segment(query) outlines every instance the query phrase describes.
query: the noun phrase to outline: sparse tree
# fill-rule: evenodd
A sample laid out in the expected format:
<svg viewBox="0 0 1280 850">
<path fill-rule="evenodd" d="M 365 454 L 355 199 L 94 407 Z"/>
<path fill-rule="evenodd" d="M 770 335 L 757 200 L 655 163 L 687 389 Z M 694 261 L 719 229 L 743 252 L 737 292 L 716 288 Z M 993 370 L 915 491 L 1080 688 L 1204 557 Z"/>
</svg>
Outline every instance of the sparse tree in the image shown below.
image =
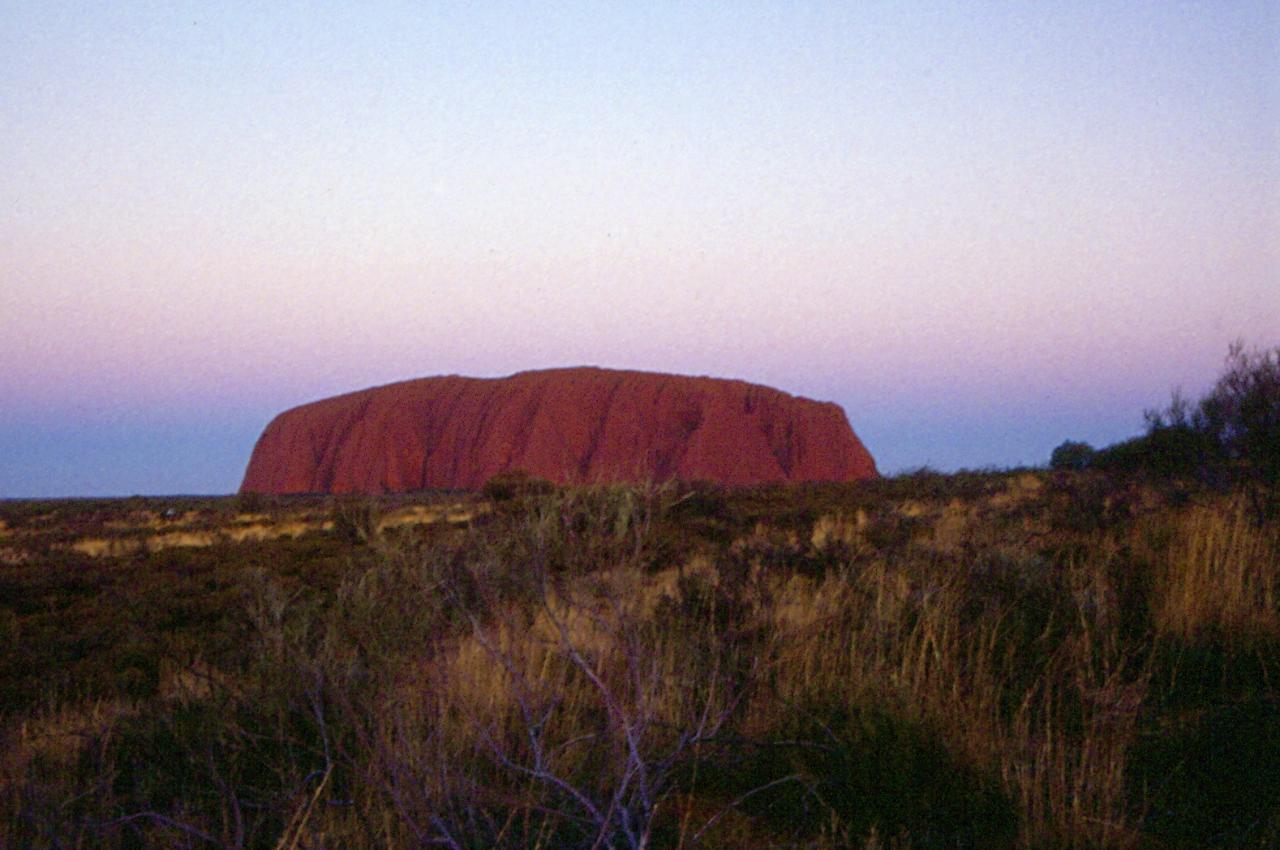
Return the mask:
<svg viewBox="0 0 1280 850">
<path fill-rule="evenodd" d="M 1202 399 L 1194 417 L 1196 427 L 1208 435 L 1221 449 L 1230 464 L 1244 467 L 1253 475 L 1273 486 L 1280 484 L 1280 348 L 1247 350 L 1241 340 L 1231 344 L 1226 360 L 1226 369 L 1209 394 Z"/>
</svg>

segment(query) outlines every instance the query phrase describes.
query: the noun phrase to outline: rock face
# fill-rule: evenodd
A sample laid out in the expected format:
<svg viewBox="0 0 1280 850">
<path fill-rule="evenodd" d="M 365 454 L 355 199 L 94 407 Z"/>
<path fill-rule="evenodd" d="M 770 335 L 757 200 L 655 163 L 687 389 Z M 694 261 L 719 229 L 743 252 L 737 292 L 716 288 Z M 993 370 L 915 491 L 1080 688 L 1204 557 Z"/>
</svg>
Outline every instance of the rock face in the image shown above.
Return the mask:
<svg viewBox="0 0 1280 850">
<path fill-rule="evenodd" d="M 411 380 L 342 395 L 293 408 L 274 418 L 257 441 L 240 492 L 281 493 L 399 492 L 433 488 L 477 488 L 497 473 L 519 470 L 564 484 L 629 480 L 703 479 L 732 484 L 796 481 L 846 481 L 878 476 L 873 459 L 854 434 L 841 408 L 740 381 L 582 367 L 526 372 L 495 380 L 450 376 Z"/>
</svg>

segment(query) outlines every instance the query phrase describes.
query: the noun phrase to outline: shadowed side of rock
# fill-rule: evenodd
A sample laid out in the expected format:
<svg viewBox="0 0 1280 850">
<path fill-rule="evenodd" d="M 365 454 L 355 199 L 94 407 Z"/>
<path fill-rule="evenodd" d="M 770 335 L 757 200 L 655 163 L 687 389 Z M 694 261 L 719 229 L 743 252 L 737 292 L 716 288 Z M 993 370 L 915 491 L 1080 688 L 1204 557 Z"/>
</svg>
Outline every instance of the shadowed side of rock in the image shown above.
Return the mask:
<svg viewBox="0 0 1280 850">
<path fill-rule="evenodd" d="M 877 476 L 874 461 L 855 435 L 840 407 L 740 381 L 589 368 L 572 368 L 520 373 L 506 378 L 484 379 L 451 376 L 416 379 L 317 401 L 281 413 L 266 427 L 252 454 L 240 491 L 264 493 L 347 492 L 399 492 L 439 488 L 476 489 L 497 473 L 519 470 L 563 484 L 635 480 L 700 479 L 735 484 L 799 481 L 847 481 Z"/>
</svg>

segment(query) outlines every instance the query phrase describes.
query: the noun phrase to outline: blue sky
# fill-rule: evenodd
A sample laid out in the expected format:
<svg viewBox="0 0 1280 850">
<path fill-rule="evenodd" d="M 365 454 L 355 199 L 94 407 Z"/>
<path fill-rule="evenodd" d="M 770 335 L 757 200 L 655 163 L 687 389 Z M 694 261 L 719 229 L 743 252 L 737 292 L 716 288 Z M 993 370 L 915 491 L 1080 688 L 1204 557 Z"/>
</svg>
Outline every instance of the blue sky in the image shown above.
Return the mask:
<svg viewBox="0 0 1280 850">
<path fill-rule="evenodd" d="M 1280 14 L 1273 3 L 997 4 L 365 4 L 349 10 L 298 4 L 17 3 L 0 13 L 0 161 L 7 183 L 0 223 L 0 497 L 234 491 L 258 432 L 277 411 L 325 395 L 430 374 L 500 375 L 535 367 L 587 364 L 745 378 L 840 404 L 885 471 L 1041 463 L 1063 438 L 1104 444 L 1139 431 L 1142 408 L 1162 404 L 1176 385 L 1196 395 L 1210 385 L 1233 338 L 1274 346 L 1280 319 Z"/>
</svg>

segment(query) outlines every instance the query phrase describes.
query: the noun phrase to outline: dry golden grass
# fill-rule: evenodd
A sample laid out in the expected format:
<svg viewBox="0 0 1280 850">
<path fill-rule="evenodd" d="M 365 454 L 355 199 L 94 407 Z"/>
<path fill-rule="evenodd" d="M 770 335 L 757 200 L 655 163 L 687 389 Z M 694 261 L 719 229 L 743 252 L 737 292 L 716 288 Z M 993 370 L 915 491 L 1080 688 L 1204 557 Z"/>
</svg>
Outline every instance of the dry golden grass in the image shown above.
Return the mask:
<svg viewBox="0 0 1280 850">
<path fill-rule="evenodd" d="M 1239 496 L 1224 505 L 1197 506 L 1187 511 L 1177 524 L 1175 542 L 1157 579 L 1155 608 L 1158 627 L 1164 632 L 1192 639 L 1210 633 L 1242 640 L 1280 640 L 1280 535 L 1275 528 L 1259 529 L 1244 498 Z"/>
<path fill-rule="evenodd" d="M 286 521 L 273 524 L 257 523 L 230 527 L 220 532 L 233 542 L 270 540 L 287 537 L 296 538 L 308 533 L 331 530 L 332 522 L 312 521 Z"/>
<path fill-rule="evenodd" d="M 36 714 L 20 722 L 7 740 L 8 745 L 0 756 L 0 788 L 4 782 L 20 775 L 22 767 L 34 760 L 41 759 L 51 764 L 68 765 L 78 757 L 86 742 L 96 733 L 107 729 L 120 718 L 135 712 L 137 708 L 129 701 L 115 699 L 66 704 Z"/>
<path fill-rule="evenodd" d="M 218 533 L 203 531 L 173 531 L 162 534 L 152 535 L 146 539 L 145 546 L 150 551 L 160 551 L 164 549 L 178 547 L 204 547 L 212 545 L 222 539 Z"/>
<path fill-rule="evenodd" d="M 283 538 L 297 538 L 307 534 L 332 532 L 335 526 L 333 519 L 315 515 L 314 508 L 304 507 L 277 514 L 242 512 L 218 521 L 199 511 L 187 511 L 166 517 L 155 511 L 132 511 L 122 517 L 106 520 L 97 527 L 102 532 L 55 544 L 60 548 L 89 558 L 122 558 L 144 552 L 156 552 L 172 548 L 201 548 L 228 542 L 235 543 L 270 541 Z M 489 510 L 487 506 L 456 502 L 427 505 L 410 505 L 395 509 L 377 518 L 372 531 L 377 533 L 443 523 L 462 527 Z M 0 562 L 16 564 L 30 559 L 17 546 L 4 549 Z M 0 528 L 0 538 L 8 532 Z M 44 518 L 36 517 L 33 525 Z"/>
<path fill-rule="evenodd" d="M 816 549 L 824 550 L 835 544 L 854 545 L 860 538 L 860 532 L 869 524 L 869 517 L 865 509 L 860 508 L 850 514 L 824 514 L 815 522 L 809 543 Z"/>
<path fill-rule="evenodd" d="M 1089 563 L 1071 566 L 1078 578 L 1080 630 L 1050 654 L 1025 688 L 1010 692 L 1017 660 L 1008 649 L 999 615 L 976 623 L 966 621 L 962 577 L 943 574 L 922 578 L 880 562 L 864 567 L 854 581 L 832 574 L 820 579 L 797 575 L 755 576 L 746 580 L 767 584 L 767 593 L 749 603 L 743 628 L 770 634 L 767 644 L 756 648 L 772 687 L 749 698 L 738 731 L 748 735 L 766 733 L 777 721 L 780 706 L 807 704 L 817 697 L 853 705 L 883 705 L 941 733 L 951 748 L 966 760 L 998 773 L 1024 812 L 1022 847 L 1051 846 L 1063 834 L 1089 846 L 1120 847 L 1135 845 L 1139 834 L 1125 786 L 1126 760 L 1146 682 L 1117 648 L 1105 571 Z M 416 721 L 465 751 L 483 748 L 475 719 L 484 718 L 490 737 L 520 736 L 520 694 L 540 705 L 557 699 L 556 721 L 542 730 L 561 742 L 590 736 L 601 707 L 594 687 L 565 657 L 569 647 L 591 661 L 592 668 L 628 699 L 630 708 L 675 723 L 688 714 L 689 634 L 655 634 L 642 661 L 646 686 L 640 693 L 624 681 L 636 662 L 621 636 L 631 623 L 653 616 L 656 598 L 682 602 L 671 571 L 662 571 L 637 588 L 634 574 L 598 578 L 611 586 L 596 591 L 622 604 L 602 607 L 588 599 L 555 599 L 526 626 L 501 621 L 485 636 L 465 635 L 429 664 L 400 698 L 406 706 L 424 692 L 438 699 Z M 580 767 L 567 747 L 552 768 L 568 776 Z"/>
<path fill-rule="evenodd" d="M 346 544 L 351 573 L 322 593 L 309 593 L 266 572 L 247 595 L 251 637 L 241 666 L 164 662 L 150 703 L 70 701 L 9 734 L 0 767 L 36 790 L 0 786 L 0 843 L 17 834 L 39 784 L 35 765 L 99 764 L 100 776 L 128 770 L 162 784 L 171 765 L 111 762 L 112 743 L 146 716 L 163 728 L 177 705 L 205 709 L 212 748 L 190 744 L 216 767 L 201 798 L 176 814 L 232 846 L 228 796 L 216 786 L 239 769 L 277 790 L 262 807 L 262 846 L 408 847 L 432 844 L 521 848 L 593 846 L 689 848 L 981 846 L 1035 848 L 1158 846 L 1159 836 L 1145 833 L 1149 790 L 1134 784 L 1136 754 L 1164 700 L 1157 670 L 1165 642 L 1215 639 L 1227 645 L 1280 641 L 1280 542 L 1276 526 L 1259 527 L 1241 499 L 1206 493 L 1177 511 L 1144 494 L 1080 494 L 1037 475 L 1021 474 L 964 497 L 933 491 L 875 502 L 830 498 L 816 511 L 786 511 L 786 521 L 747 512 L 687 546 L 679 525 L 656 531 L 664 494 L 620 488 L 557 492 L 496 510 L 452 504 L 405 505 L 374 516 L 374 536 Z M 151 537 L 180 545 L 197 533 L 228 540 L 321 532 L 334 521 L 315 512 L 246 516 L 215 531 L 182 526 Z M 929 820 L 929 806 L 981 807 L 988 781 L 1013 820 L 985 840 L 981 822 L 953 827 Z M 53 799 L 73 788 L 67 778 L 46 787 Z M 106 832 L 103 846 L 126 846 L 124 832 Z M 874 764 L 861 774 L 864 760 L 902 757 L 903 764 Z M 105 806 L 141 805 L 107 795 Z M 912 782 L 933 789 L 917 800 Z"/>
<path fill-rule="evenodd" d="M 109 557 L 121 557 L 133 554 L 146 548 L 143 540 L 131 538 L 86 538 L 73 542 L 68 548 L 72 551 L 92 558 Z"/>
</svg>

